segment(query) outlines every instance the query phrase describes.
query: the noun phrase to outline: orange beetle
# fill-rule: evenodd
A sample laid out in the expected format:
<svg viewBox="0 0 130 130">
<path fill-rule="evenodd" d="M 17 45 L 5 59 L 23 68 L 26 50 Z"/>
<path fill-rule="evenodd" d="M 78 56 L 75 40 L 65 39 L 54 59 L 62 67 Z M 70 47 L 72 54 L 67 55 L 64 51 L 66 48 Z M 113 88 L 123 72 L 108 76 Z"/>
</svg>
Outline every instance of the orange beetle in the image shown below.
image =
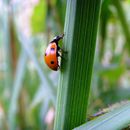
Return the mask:
<svg viewBox="0 0 130 130">
<path fill-rule="evenodd" d="M 61 49 L 58 44 L 58 41 L 64 37 L 64 34 L 60 36 L 56 36 L 50 43 L 47 48 L 45 52 L 45 56 L 44 57 L 45 61 L 49 68 L 50 68 L 55 71 L 57 71 L 59 67 L 58 57 L 60 56 L 61 57 L 60 53 Z"/>
</svg>

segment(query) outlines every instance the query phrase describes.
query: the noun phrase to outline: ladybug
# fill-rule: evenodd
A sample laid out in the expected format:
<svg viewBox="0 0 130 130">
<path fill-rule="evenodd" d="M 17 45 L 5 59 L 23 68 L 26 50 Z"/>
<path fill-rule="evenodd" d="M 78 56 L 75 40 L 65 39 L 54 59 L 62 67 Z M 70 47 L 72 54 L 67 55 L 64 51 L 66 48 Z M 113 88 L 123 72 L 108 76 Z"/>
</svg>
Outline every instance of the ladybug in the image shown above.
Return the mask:
<svg viewBox="0 0 130 130">
<path fill-rule="evenodd" d="M 58 70 L 60 65 L 59 64 L 58 58 L 63 56 L 61 56 L 62 49 L 59 47 L 58 42 L 60 39 L 63 39 L 64 35 L 63 33 L 61 36 L 57 36 L 53 38 L 53 39 L 49 44 L 45 52 L 45 56 L 44 57 L 45 61 L 49 68 L 55 71 L 57 71 Z"/>
</svg>

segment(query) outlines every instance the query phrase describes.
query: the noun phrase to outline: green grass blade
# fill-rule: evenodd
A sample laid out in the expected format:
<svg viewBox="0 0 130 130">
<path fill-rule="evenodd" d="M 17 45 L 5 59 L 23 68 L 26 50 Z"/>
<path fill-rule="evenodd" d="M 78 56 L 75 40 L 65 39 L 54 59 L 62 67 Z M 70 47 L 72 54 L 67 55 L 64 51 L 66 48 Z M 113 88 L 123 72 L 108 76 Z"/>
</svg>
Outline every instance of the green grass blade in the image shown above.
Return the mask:
<svg viewBox="0 0 130 130">
<path fill-rule="evenodd" d="M 66 60 L 62 60 L 60 79 L 58 91 L 58 99 L 56 115 L 54 130 L 70 130 L 81 124 L 85 122 L 86 117 L 86 113 L 88 101 L 89 92 L 91 79 L 92 70 L 93 66 L 94 54 L 95 50 L 96 40 L 98 21 L 99 12 L 100 8 L 101 0 L 69 0 L 67 1 L 66 18 L 65 25 L 64 50 L 68 52 L 68 53 L 64 55 L 66 58 Z"/>
<path fill-rule="evenodd" d="M 25 72 L 26 62 L 27 62 L 27 58 L 26 54 L 24 50 L 23 49 L 19 59 L 18 64 L 16 71 L 16 73 L 14 83 L 12 94 L 12 95 L 9 111 L 9 126 L 10 130 L 14 130 L 16 126 L 15 122 L 16 120 L 15 121 L 15 116 L 17 112 L 17 108 L 19 95 L 22 87 L 23 77 Z"/>
<path fill-rule="evenodd" d="M 113 4 L 115 7 L 117 11 L 117 14 L 120 20 L 122 26 L 123 32 L 124 30 L 124 35 L 126 39 L 127 43 L 126 41 L 129 51 L 130 49 L 130 44 L 129 46 L 130 39 L 130 35 L 129 24 L 127 23 L 127 19 L 125 15 L 125 12 L 124 12 L 122 4 L 120 0 L 113 0 L 113 2 L 112 0 Z"/>
<path fill-rule="evenodd" d="M 11 48 L 10 33 L 10 27 L 9 14 L 10 16 L 9 10 L 5 9 L 9 6 L 8 0 L 4 0 L 2 1 L 3 3 L 2 8 L 4 16 L 3 14 L 1 22 L 2 22 L 2 28 L 1 28 L 3 31 L 3 39 L 4 51 L 5 49 L 4 54 L 4 56 L 7 68 L 6 69 L 5 77 L 6 77 L 5 83 L 6 87 L 10 89 L 10 87 L 12 84 L 13 75 L 12 64 L 12 59 L 11 50 L 12 52 Z"/>
<path fill-rule="evenodd" d="M 119 130 L 123 128 L 129 124 L 130 122 L 130 103 L 129 103 L 125 105 L 120 108 L 117 109 L 102 116 L 97 118 L 97 119 L 91 121 L 79 127 L 74 129 L 75 130 Z"/>
</svg>

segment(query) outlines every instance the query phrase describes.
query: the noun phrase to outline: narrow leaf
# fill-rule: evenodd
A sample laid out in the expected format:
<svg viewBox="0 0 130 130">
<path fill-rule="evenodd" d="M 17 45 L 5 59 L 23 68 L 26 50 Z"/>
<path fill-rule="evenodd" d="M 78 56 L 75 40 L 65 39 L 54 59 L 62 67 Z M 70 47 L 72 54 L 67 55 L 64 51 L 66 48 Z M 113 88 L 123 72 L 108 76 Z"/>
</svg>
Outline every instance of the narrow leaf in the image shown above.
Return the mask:
<svg viewBox="0 0 130 130">
<path fill-rule="evenodd" d="M 125 105 L 120 108 L 117 109 L 102 116 L 98 117 L 98 118 L 87 123 L 79 127 L 74 129 L 75 130 L 119 130 L 123 128 L 129 124 L 130 122 L 130 103 L 129 103 Z"/>
<path fill-rule="evenodd" d="M 86 117 L 86 113 L 88 101 L 89 92 L 91 79 L 92 70 L 94 57 L 95 48 L 97 31 L 99 13 L 101 0 L 68 0 L 67 3 L 66 16 L 65 25 L 64 50 L 68 52 L 69 53 L 62 55 L 66 58 L 62 60 L 62 61 L 58 94 L 58 99 L 55 124 L 54 130 L 70 130 L 81 124 L 85 122 Z"/>
</svg>

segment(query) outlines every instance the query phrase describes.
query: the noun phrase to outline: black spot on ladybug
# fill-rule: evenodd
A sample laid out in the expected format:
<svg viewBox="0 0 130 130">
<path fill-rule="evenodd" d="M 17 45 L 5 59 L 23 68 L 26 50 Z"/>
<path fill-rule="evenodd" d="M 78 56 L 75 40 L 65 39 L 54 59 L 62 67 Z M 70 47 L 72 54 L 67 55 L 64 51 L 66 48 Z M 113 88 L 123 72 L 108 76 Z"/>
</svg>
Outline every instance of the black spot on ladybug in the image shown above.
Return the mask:
<svg viewBox="0 0 130 130">
<path fill-rule="evenodd" d="M 56 50 L 54 49 L 56 48 L 51 48 L 52 51 Z"/>
<path fill-rule="evenodd" d="M 54 64 L 54 61 L 51 61 L 51 64 Z"/>
</svg>

